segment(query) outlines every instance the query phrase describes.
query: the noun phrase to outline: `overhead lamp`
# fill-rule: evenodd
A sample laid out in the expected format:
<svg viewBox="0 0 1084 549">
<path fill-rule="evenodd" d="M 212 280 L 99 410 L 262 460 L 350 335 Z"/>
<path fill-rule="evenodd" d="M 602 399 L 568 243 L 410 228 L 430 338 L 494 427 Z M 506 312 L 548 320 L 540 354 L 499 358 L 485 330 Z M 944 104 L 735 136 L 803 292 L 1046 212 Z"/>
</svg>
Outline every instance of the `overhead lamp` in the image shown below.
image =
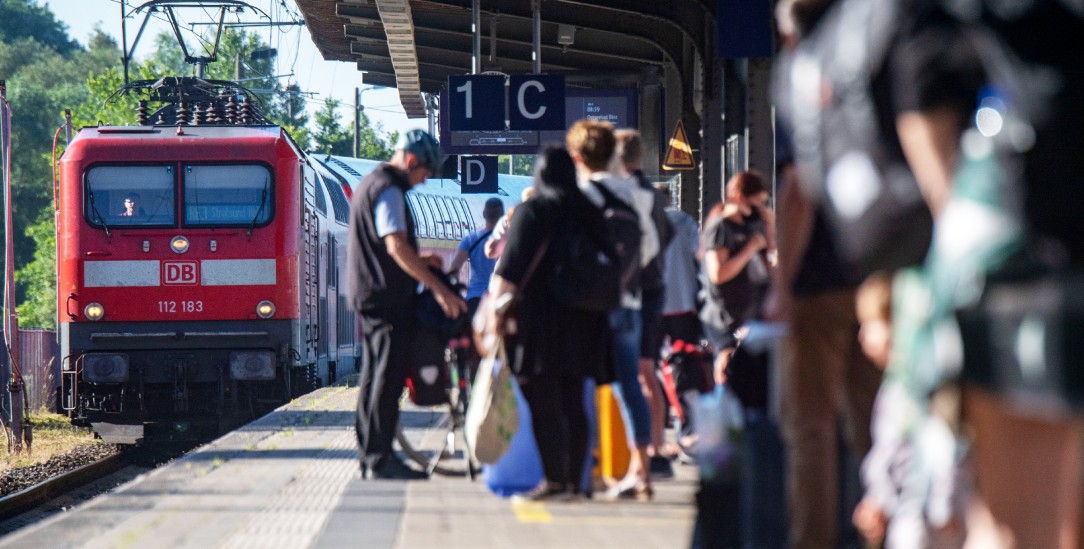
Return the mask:
<svg viewBox="0 0 1084 549">
<path fill-rule="evenodd" d="M 564 24 L 559 24 L 558 27 L 557 44 L 564 46 L 569 46 L 574 44 L 576 27 L 574 25 Z"/>
</svg>

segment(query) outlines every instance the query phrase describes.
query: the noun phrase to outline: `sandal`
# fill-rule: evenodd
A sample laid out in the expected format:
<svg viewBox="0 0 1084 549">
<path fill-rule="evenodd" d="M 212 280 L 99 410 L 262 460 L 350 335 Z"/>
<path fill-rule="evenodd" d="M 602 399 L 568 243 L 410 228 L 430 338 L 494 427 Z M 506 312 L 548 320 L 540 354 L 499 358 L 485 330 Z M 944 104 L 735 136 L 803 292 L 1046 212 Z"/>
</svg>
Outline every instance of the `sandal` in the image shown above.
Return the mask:
<svg viewBox="0 0 1084 549">
<path fill-rule="evenodd" d="M 630 499 L 638 501 L 650 501 L 654 494 L 653 487 L 638 480 L 630 483 L 623 481 L 615 485 L 606 491 L 604 499 L 610 501 L 626 500 Z"/>
</svg>

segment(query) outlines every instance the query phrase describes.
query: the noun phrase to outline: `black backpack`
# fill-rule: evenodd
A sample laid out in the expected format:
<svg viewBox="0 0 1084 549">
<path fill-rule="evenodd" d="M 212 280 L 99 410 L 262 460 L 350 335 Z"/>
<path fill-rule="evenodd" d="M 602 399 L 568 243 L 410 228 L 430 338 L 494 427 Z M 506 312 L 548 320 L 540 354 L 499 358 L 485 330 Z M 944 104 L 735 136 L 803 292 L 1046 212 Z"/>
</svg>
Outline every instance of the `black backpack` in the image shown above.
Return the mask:
<svg viewBox="0 0 1084 549">
<path fill-rule="evenodd" d="M 557 300 L 570 307 L 593 312 L 607 312 L 619 306 L 622 291 L 633 292 L 639 290 L 641 229 L 638 216 L 634 210 L 602 185 L 592 181 L 604 198 L 602 213 L 607 231 L 604 241 L 579 227 L 572 230 L 566 250 L 560 252 L 550 280 L 551 290 Z"/>
<path fill-rule="evenodd" d="M 470 330 L 470 321 L 465 314 L 453 319 L 447 318 L 435 297 L 432 290 L 426 287 L 419 293 L 415 308 L 415 316 L 419 329 L 431 331 L 445 340 L 469 334 Z M 431 273 L 446 286 L 459 295 L 463 295 L 466 288 L 463 284 L 453 280 L 450 275 L 438 269 L 430 268 Z"/>
</svg>

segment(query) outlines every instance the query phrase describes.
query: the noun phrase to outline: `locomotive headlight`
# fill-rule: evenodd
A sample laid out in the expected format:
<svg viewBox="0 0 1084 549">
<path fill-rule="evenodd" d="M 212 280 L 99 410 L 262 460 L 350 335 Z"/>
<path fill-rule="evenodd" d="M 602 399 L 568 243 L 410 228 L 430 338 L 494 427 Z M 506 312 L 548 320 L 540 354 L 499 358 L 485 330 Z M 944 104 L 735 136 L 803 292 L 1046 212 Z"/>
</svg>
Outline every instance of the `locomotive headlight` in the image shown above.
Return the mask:
<svg viewBox="0 0 1084 549">
<path fill-rule="evenodd" d="M 182 254 L 186 252 L 189 248 L 189 242 L 187 238 L 183 236 L 175 236 L 170 243 L 171 248 L 174 252 L 178 254 Z"/>
<path fill-rule="evenodd" d="M 256 308 L 256 312 L 259 317 L 265 319 L 270 318 L 274 315 L 275 311 L 275 307 L 272 302 L 265 300 L 259 303 Z"/>
<path fill-rule="evenodd" d="M 104 315 L 104 310 L 103 306 L 97 303 L 90 303 L 85 307 L 84 312 L 87 319 L 93 321 L 97 321 L 101 319 Z"/>
</svg>

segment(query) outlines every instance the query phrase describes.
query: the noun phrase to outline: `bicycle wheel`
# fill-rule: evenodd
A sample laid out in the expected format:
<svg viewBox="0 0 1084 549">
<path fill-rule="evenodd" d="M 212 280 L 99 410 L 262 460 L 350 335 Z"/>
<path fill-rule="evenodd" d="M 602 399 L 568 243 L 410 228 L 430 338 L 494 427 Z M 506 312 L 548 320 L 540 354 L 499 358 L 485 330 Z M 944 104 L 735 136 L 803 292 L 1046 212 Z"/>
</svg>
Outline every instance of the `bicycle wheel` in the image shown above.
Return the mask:
<svg viewBox="0 0 1084 549">
<path fill-rule="evenodd" d="M 452 376 L 448 402 L 437 406 L 419 406 L 411 402 L 405 391 L 400 401 L 400 418 L 396 438 L 405 455 L 423 467 L 427 472 L 453 476 L 469 475 L 472 479 L 478 469 L 468 449 L 463 430 L 464 419 L 466 411 L 469 380 L 458 374 L 463 371 L 458 364 L 453 369 L 457 375 Z"/>
</svg>

